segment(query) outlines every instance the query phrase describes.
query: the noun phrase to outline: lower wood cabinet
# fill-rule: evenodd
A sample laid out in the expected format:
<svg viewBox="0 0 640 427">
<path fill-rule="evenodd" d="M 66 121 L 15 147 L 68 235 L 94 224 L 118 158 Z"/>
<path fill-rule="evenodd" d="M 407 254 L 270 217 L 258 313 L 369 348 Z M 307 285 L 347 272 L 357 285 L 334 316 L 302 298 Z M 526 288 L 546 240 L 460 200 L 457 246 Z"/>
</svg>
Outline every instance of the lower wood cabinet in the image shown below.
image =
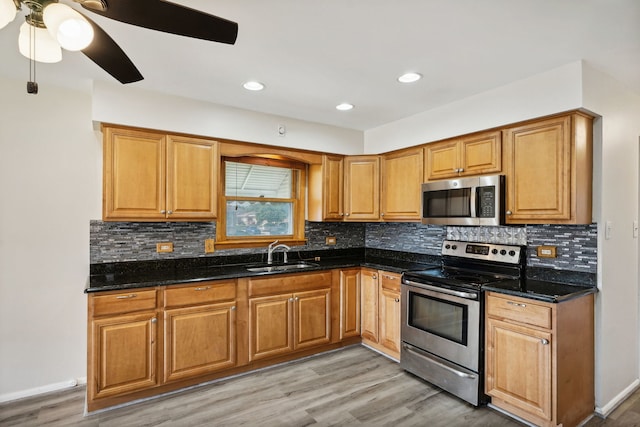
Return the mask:
<svg viewBox="0 0 640 427">
<path fill-rule="evenodd" d="M 340 296 L 340 340 L 351 337 L 359 337 L 361 334 L 361 307 L 360 303 L 361 297 L 361 279 L 360 268 L 355 269 L 340 270 L 339 274 Z"/>
<path fill-rule="evenodd" d="M 594 379 L 594 305 L 593 294 L 554 304 L 489 292 L 486 297 L 486 375 L 485 388 L 494 405 L 540 426 L 576 426 L 592 414 L 595 406 Z"/>
<path fill-rule="evenodd" d="M 399 360 L 400 354 L 400 332 L 401 328 L 400 299 L 400 274 L 378 270 L 362 269 L 361 274 L 361 327 L 363 343 L 394 358 Z"/>
<path fill-rule="evenodd" d="M 331 341 L 331 272 L 321 272 L 319 273 L 303 274 L 251 279 L 249 286 L 249 361 L 274 357 L 302 349 L 327 344 Z"/>
</svg>

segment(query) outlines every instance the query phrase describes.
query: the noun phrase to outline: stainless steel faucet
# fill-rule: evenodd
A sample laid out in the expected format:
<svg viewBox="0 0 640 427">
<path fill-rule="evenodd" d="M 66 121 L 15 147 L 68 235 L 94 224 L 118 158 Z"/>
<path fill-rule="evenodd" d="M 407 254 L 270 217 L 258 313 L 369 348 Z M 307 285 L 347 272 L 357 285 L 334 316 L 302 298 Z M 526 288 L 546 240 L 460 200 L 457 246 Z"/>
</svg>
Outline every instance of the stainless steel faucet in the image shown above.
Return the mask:
<svg viewBox="0 0 640 427">
<path fill-rule="evenodd" d="M 290 249 L 290 247 L 285 244 L 277 244 L 280 240 L 276 240 L 268 245 L 268 256 L 267 263 L 272 265 L 273 261 L 273 252 L 277 250 L 278 249 L 283 249 L 284 258 L 284 263 L 287 263 L 288 259 L 287 258 L 287 253 Z"/>
</svg>

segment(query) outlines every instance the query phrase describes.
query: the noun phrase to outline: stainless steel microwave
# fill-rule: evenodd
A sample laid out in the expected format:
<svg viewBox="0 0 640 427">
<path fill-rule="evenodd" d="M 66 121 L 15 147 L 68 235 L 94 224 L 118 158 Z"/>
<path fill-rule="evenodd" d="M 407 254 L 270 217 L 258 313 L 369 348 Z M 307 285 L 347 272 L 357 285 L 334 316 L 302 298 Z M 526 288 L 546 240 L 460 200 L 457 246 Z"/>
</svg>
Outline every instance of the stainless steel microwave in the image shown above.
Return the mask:
<svg viewBox="0 0 640 427">
<path fill-rule="evenodd" d="M 479 225 L 492 226 L 504 224 L 505 200 L 505 175 L 489 175 L 429 182 L 422 185 L 422 223 L 427 224 L 454 225 Z"/>
</svg>

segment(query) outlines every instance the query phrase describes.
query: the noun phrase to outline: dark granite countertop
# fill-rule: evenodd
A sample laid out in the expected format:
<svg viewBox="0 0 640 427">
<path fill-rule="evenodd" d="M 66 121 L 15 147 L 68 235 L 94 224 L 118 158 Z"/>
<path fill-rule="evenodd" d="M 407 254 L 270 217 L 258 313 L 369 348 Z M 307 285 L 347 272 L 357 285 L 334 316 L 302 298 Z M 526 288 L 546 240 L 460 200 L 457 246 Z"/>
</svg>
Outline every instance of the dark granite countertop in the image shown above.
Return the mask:
<svg viewBox="0 0 640 427">
<path fill-rule="evenodd" d="M 539 280 L 528 278 L 524 278 L 519 280 L 507 280 L 483 286 L 484 290 L 497 292 L 552 303 L 557 303 L 589 294 L 598 292 L 596 286 L 581 286 L 577 285 Z"/>
<path fill-rule="evenodd" d="M 209 264 L 197 260 L 190 262 L 140 263 L 113 263 L 109 265 L 95 266 L 94 270 L 88 279 L 85 291 L 88 293 L 146 287 L 160 286 L 213 280 L 230 279 L 278 274 L 286 274 L 356 267 L 366 267 L 401 273 L 405 271 L 426 269 L 437 265 L 434 257 L 425 256 L 423 257 L 407 256 L 400 252 L 388 251 L 352 251 L 348 252 L 340 252 L 340 256 L 320 256 L 320 260 L 316 261 L 314 256 L 299 259 L 311 263 L 308 267 L 286 271 L 254 272 L 246 269 L 257 264 L 266 265 L 255 258 L 246 258 L 246 262 L 241 262 L 229 264 L 213 263 Z M 235 257 L 232 261 L 241 261 Z M 293 259 L 291 264 L 299 260 Z"/>
<path fill-rule="evenodd" d="M 256 264 L 265 265 L 262 255 L 242 255 L 236 256 L 182 259 L 158 261 L 123 262 L 90 265 L 90 273 L 85 291 L 87 293 L 200 282 L 205 281 L 327 270 L 356 267 L 364 267 L 400 273 L 407 271 L 416 271 L 439 266 L 441 258 L 434 256 L 386 250 L 357 248 L 353 249 L 310 251 L 290 254 L 290 262 L 306 261 L 312 264 L 305 268 L 282 271 L 260 272 L 250 271 L 246 268 Z M 520 280 L 508 280 L 485 286 L 486 290 L 554 303 L 596 292 L 595 275 L 544 269 L 529 269 L 527 273 L 528 278 Z"/>
</svg>

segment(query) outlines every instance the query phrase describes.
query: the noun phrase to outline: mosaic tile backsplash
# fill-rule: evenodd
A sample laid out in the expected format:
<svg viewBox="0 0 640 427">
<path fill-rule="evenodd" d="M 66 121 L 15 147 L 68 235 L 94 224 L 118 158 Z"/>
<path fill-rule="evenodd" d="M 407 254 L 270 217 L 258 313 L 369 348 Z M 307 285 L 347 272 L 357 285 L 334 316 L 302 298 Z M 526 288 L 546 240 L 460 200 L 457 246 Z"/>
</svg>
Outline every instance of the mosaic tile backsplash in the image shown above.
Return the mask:
<svg viewBox="0 0 640 427">
<path fill-rule="evenodd" d="M 308 242 L 306 246 L 295 248 L 299 250 L 315 250 L 361 248 L 380 249 L 439 256 L 443 239 L 523 245 L 527 246 L 527 262 L 529 266 L 582 272 L 595 274 L 597 269 L 597 225 L 593 224 L 584 226 L 556 225 L 530 225 L 519 227 L 448 227 L 410 223 L 334 223 L 306 222 L 305 233 Z M 217 251 L 212 254 L 204 254 L 204 239 L 215 237 L 216 223 L 134 223 L 106 222 L 94 220 L 90 224 L 90 260 L 92 264 L 113 262 L 154 260 L 243 254 L 264 252 L 264 248 L 234 249 Z M 537 258 L 536 247 L 541 245 L 552 245 L 557 247 L 557 258 Z M 156 242 L 174 242 L 174 253 L 156 253 Z M 327 246 L 324 239 L 330 236 L 336 237 L 337 245 Z"/>
</svg>

